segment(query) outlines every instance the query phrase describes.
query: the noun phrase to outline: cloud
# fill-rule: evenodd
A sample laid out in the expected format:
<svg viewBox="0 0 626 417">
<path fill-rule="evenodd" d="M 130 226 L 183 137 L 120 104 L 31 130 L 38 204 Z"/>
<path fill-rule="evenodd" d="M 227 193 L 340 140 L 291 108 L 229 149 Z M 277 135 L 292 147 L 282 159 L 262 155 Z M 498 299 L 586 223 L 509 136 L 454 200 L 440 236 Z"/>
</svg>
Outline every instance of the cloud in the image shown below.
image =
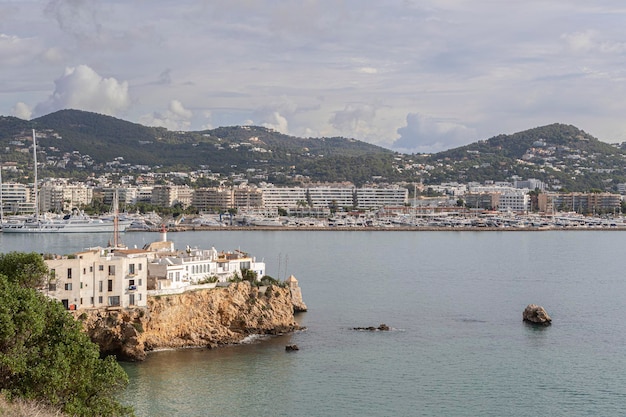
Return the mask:
<svg viewBox="0 0 626 417">
<path fill-rule="evenodd" d="M 27 38 L 21 38 L 17 36 L 11 36 L 6 34 L 0 33 L 0 60 L 3 66 L 12 65 L 21 65 L 28 61 L 33 55 L 32 51 L 35 49 L 34 40 Z"/>
<path fill-rule="evenodd" d="M 343 133 L 355 136 L 360 132 L 368 130 L 368 126 L 372 123 L 376 115 L 376 110 L 373 106 L 362 104 L 357 105 L 346 105 L 343 110 L 335 112 L 328 122 L 334 127 L 334 128 Z"/>
<path fill-rule="evenodd" d="M 102 28 L 98 21 L 97 12 L 97 2 L 94 0 L 52 0 L 47 5 L 44 12 L 56 20 L 61 30 L 75 37 L 77 40 L 82 41 L 98 37 Z"/>
<path fill-rule="evenodd" d="M 110 115 L 114 115 L 118 112 L 127 108 L 130 102 L 127 82 L 120 82 L 113 78 L 103 78 L 87 65 L 81 65 L 77 67 L 67 67 L 63 76 L 55 80 L 55 90 L 48 100 L 35 106 L 34 115 L 36 117 L 62 109 L 77 109 Z"/>
<path fill-rule="evenodd" d="M 30 120 L 32 115 L 32 109 L 26 104 L 22 102 L 19 102 L 13 107 L 12 112 L 13 116 L 26 120 Z"/>
<path fill-rule="evenodd" d="M 626 43 L 609 40 L 605 40 L 601 39 L 601 34 L 593 30 L 587 30 L 582 32 L 564 33 L 560 38 L 565 41 L 570 49 L 576 52 L 588 53 L 589 52 L 597 52 L 611 54 L 620 54 L 626 51 Z"/>
<path fill-rule="evenodd" d="M 253 115 L 254 122 L 247 124 L 259 124 L 264 127 L 277 131 L 284 134 L 289 134 L 289 124 L 288 119 L 293 117 L 298 109 L 297 105 L 287 97 L 283 96 L 269 104 L 261 107 L 256 110 Z"/>
<path fill-rule="evenodd" d="M 289 132 L 288 127 L 288 123 L 287 119 L 278 112 L 273 112 L 270 117 L 270 120 L 263 123 L 262 122 L 262 126 L 286 134 Z"/>
<path fill-rule="evenodd" d="M 475 130 L 460 124 L 444 121 L 439 121 L 430 117 L 417 113 L 409 113 L 406 119 L 407 125 L 398 129 L 397 132 L 400 136 L 392 145 L 393 149 L 404 152 L 425 153 L 437 152 L 466 144 L 473 140 L 476 140 L 476 134 Z"/>
<path fill-rule="evenodd" d="M 185 108 L 183 104 L 178 100 L 175 99 L 170 101 L 168 109 L 162 112 L 156 112 L 147 115 L 141 116 L 139 122 L 142 124 L 150 126 L 163 127 L 169 130 L 177 131 L 180 130 L 189 130 L 191 124 L 191 120 L 193 116 L 193 112 Z"/>
</svg>

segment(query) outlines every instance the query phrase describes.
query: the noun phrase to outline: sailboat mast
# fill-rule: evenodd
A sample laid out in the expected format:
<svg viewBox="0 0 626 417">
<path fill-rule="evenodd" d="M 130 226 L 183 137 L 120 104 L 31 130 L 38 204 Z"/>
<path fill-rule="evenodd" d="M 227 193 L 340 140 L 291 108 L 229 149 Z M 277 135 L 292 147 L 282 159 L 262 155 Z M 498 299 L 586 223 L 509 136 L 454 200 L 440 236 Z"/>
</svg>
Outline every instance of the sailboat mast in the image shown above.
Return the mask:
<svg viewBox="0 0 626 417">
<path fill-rule="evenodd" d="M 34 201 L 35 219 L 38 220 L 39 218 L 39 209 L 38 188 L 37 165 L 37 149 L 36 140 L 35 129 L 32 129 L 33 143 L 33 150 L 34 172 L 34 197 L 35 203 Z"/>
<path fill-rule="evenodd" d="M 2 164 L 0 164 L 0 222 L 4 222 L 3 201 L 3 195 L 2 176 Z"/>
<path fill-rule="evenodd" d="M 116 189 L 114 190 L 113 201 L 114 226 L 114 247 L 118 249 L 119 241 L 119 199 L 118 190 Z"/>
</svg>

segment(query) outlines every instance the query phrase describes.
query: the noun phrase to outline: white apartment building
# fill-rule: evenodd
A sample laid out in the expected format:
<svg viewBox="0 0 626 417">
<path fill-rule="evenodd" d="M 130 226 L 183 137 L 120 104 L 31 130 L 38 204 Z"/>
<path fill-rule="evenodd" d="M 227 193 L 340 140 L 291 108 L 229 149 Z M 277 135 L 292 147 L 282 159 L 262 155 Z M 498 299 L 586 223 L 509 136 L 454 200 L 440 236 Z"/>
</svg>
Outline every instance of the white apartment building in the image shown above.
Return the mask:
<svg viewBox="0 0 626 417">
<path fill-rule="evenodd" d="M 319 186 L 317 187 L 311 187 L 306 190 L 308 194 L 312 207 L 321 208 L 327 208 L 332 206 L 339 207 L 355 207 L 355 187 L 341 187 Z"/>
<path fill-rule="evenodd" d="M 261 188 L 263 195 L 263 207 L 276 209 L 277 208 L 289 208 L 298 206 L 298 202 L 307 201 L 306 189 L 299 187 L 263 187 Z"/>
<path fill-rule="evenodd" d="M 102 195 L 103 203 L 111 205 L 113 204 L 115 192 L 117 191 L 119 205 L 125 205 L 136 204 L 137 202 L 138 189 L 135 187 L 124 186 L 122 187 L 107 187 L 102 189 Z"/>
<path fill-rule="evenodd" d="M 148 254 L 145 250 L 127 249 L 94 248 L 68 256 L 57 256 L 44 260 L 50 270 L 52 278 L 46 295 L 61 301 L 66 309 L 117 307 L 125 308 L 132 307 L 145 307 L 147 302 L 148 262 Z"/>
<path fill-rule="evenodd" d="M 525 213 L 531 210 L 531 200 L 527 190 L 518 190 L 516 191 L 508 191 L 500 193 L 498 207 L 498 211 L 502 212 L 506 212 Z"/>
<path fill-rule="evenodd" d="M 385 188 L 356 188 L 356 207 L 360 209 L 374 209 L 386 206 L 402 206 L 408 204 L 408 189 L 399 187 L 389 187 Z"/>
<path fill-rule="evenodd" d="M 23 184 L 15 183 L 2 183 L 2 189 L 3 211 L 5 214 L 20 213 L 34 213 L 34 205 L 31 199 L 31 188 Z"/>
<path fill-rule="evenodd" d="M 93 188 L 87 186 L 83 184 L 68 184 L 64 181 L 48 182 L 43 184 L 39 190 L 39 208 L 41 212 L 46 212 L 50 211 L 57 212 L 66 212 L 70 211 L 74 208 L 78 208 L 83 205 L 87 205 L 91 203 L 93 199 Z"/>
<path fill-rule="evenodd" d="M 266 274 L 265 262 L 259 262 L 253 257 L 239 250 L 228 252 L 219 252 L 214 248 L 202 250 L 188 247 L 184 250 L 176 250 L 173 243 L 168 241 L 164 232 L 161 241 L 147 245 L 144 249 L 151 253 L 151 258 L 148 265 L 149 290 L 157 290 L 181 288 L 206 281 L 211 279 L 216 282 L 225 282 L 237 275 L 241 277 L 242 271 L 247 270 L 255 271 L 258 280 Z"/>
</svg>

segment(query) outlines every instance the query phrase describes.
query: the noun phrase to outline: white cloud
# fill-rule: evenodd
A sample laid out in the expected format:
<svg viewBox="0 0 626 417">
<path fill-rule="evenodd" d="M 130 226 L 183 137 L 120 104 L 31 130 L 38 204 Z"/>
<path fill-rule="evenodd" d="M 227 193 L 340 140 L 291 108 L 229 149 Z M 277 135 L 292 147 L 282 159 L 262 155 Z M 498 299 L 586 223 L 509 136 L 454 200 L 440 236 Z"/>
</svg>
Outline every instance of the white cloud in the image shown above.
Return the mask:
<svg viewBox="0 0 626 417">
<path fill-rule="evenodd" d="M 343 133 L 352 136 L 359 132 L 363 133 L 368 130 L 369 125 L 374 121 L 376 114 L 376 110 L 373 106 L 362 104 L 354 105 L 350 104 L 345 106 L 343 110 L 335 112 L 330 119 L 329 122 L 334 128 Z"/>
<path fill-rule="evenodd" d="M 13 107 L 12 112 L 13 116 L 26 120 L 30 120 L 32 115 L 32 109 L 26 104 L 22 102 L 19 102 Z"/>
<path fill-rule="evenodd" d="M 114 78 L 103 78 L 87 65 L 81 65 L 77 67 L 67 67 L 63 76 L 55 80 L 55 89 L 51 96 L 44 102 L 37 104 L 34 111 L 34 116 L 39 116 L 63 109 L 77 109 L 112 115 L 127 108 L 130 103 L 130 99 L 127 82 L 120 82 Z"/>
<path fill-rule="evenodd" d="M 178 100 L 175 99 L 170 101 L 168 109 L 162 112 L 154 112 L 151 114 L 141 116 L 139 122 L 148 126 L 163 127 L 174 131 L 185 130 L 189 130 L 193 116 L 193 112 L 185 108 L 183 104 Z"/>
<path fill-rule="evenodd" d="M 263 123 L 262 122 L 262 126 L 286 134 L 289 132 L 287 119 L 278 112 L 273 112 L 270 117 L 270 120 Z"/>
<path fill-rule="evenodd" d="M 407 125 L 398 129 L 397 132 L 400 136 L 393 144 L 393 148 L 399 151 L 417 153 L 430 153 L 461 146 L 477 139 L 475 130 L 459 124 L 445 121 L 440 121 L 418 113 L 411 113 L 407 115 L 406 121 Z"/>
<path fill-rule="evenodd" d="M 0 60 L 3 66 L 13 65 L 12 66 L 22 65 L 28 62 L 28 60 L 33 56 L 33 49 L 36 49 L 35 42 L 33 39 L 23 38 L 13 35 L 9 35 L 0 33 Z"/>
</svg>

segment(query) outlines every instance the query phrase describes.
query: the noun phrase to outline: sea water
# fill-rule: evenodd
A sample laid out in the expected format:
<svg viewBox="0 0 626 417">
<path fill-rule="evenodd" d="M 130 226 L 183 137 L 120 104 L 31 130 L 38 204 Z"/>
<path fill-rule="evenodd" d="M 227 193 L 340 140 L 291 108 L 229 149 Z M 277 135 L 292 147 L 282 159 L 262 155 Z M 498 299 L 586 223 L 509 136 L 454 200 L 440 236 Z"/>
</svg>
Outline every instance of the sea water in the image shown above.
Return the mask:
<svg viewBox="0 0 626 417">
<path fill-rule="evenodd" d="M 180 247 L 191 246 L 245 250 L 267 263 L 268 274 L 282 279 L 293 273 L 299 281 L 309 311 L 296 317 L 308 330 L 280 337 L 252 340 L 248 344 L 211 350 L 201 349 L 155 352 L 143 363 L 124 364 L 131 381 L 121 400 L 134 406 L 139 416 L 619 416 L 626 407 L 626 281 L 623 274 L 626 233 L 614 231 L 479 232 L 223 231 L 170 233 L 168 237 Z M 47 235 L 44 240 L 7 234 L 0 237 L 1 251 L 22 250 L 64 253 L 104 243 L 92 241 L 98 236 Z M 532 327 L 521 322 L 522 311 L 530 302 L 544 306 L 553 319 L 552 327 Z M 128 233 L 122 238 L 127 244 L 140 246 L 159 237 L 154 233 Z M 391 331 L 357 331 L 352 328 L 374 326 L 389 324 Z M 285 352 L 285 344 L 298 344 L 300 351 Z"/>
</svg>

